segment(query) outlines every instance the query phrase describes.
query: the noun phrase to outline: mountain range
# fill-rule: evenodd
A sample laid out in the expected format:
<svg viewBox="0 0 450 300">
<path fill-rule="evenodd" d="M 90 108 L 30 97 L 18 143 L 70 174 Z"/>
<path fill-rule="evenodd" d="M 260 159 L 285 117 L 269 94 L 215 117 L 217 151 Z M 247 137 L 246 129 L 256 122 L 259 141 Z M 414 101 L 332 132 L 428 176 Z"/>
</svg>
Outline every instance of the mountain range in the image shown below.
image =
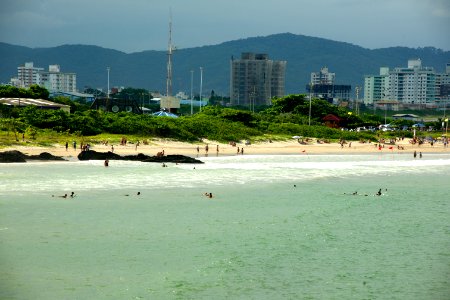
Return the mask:
<svg viewBox="0 0 450 300">
<path fill-rule="evenodd" d="M 408 59 L 421 58 L 423 66 L 434 67 L 437 72 L 445 72 L 445 65 L 450 62 L 450 52 L 432 47 L 419 48 L 395 47 L 372 50 L 348 43 L 288 33 L 283 33 L 260 37 L 255 37 L 225 42 L 221 44 L 176 50 L 173 55 L 173 92 L 184 91 L 189 95 L 191 87 L 191 70 L 193 70 L 193 89 L 198 95 L 200 80 L 200 67 L 203 67 L 203 94 L 208 95 L 213 89 L 217 95 L 228 95 L 230 82 L 230 61 L 231 57 L 240 58 L 242 52 L 268 53 L 270 59 L 287 61 L 286 80 L 286 94 L 304 93 L 306 84 L 310 81 L 310 72 L 318 72 L 323 67 L 328 67 L 330 72 L 336 73 L 336 84 L 348 84 L 352 86 L 363 86 L 365 75 L 377 75 L 380 67 L 406 67 Z M 45 48 L 30 48 L 0 42 L 0 82 L 7 83 L 11 77 L 17 77 L 17 67 L 27 62 L 34 62 L 35 66 L 47 69 L 49 64 L 59 64 L 62 72 L 73 72 L 77 74 L 77 87 L 81 91 L 87 87 L 107 89 L 107 67 L 110 67 L 110 86 L 132 87 L 164 92 L 166 88 L 167 58 L 167 51 L 147 51 L 132 53 L 127 53 L 90 45 L 67 45 Z"/>
</svg>

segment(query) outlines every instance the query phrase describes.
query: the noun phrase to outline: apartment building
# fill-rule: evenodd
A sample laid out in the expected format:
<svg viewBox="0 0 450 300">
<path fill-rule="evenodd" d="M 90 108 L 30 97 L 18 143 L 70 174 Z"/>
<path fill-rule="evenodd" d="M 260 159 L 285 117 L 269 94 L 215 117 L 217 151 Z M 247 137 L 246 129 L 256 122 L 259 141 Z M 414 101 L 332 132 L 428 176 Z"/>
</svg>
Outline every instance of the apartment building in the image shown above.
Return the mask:
<svg viewBox="0 0 450 300">
<path fill-rule="evenodd" d="M 19 85 L 19 87 L 28 87 L 34 84 L 36 84 L 40 85 L 42 80 L 41 77 L 41 72 L 45 70 L 43 68 L 35 67 L 33 62 L 27 62 L 22 66 L 20 66 L 16 69 L 18 69 L 18 75 L 17 80 L 11 80 L 17 85 Z"/>
<path fill-rule="evenodd" d="M 336 74 L 329 72 L 328 67 L 322 67 L 320 71 L 311 73 L 310 82 L 306 85 L 306 89 L 308 93 L 314 98 L 320 98 L 336 104 L 340 101 L 346 101 L 350 99 L 351 85 L 336 85 L 335 82 Z"/>
<path fill-rule="evenodd" d="M 439 104 L 440 98 L 444 99 L 446 97 L 440 95 L 441 86 L 448 82 L 448 69 L 446 74 L 437 74 L 434 69 L 430 67 L 423 67 L 420 59 L 409 59 L 407 67 L 398 67 L 391 70 L 385 67 L 380 68 L 380 75 L 366 75 L 364 87 L 364 103 L 367 105 L 375 105 L 382 102 L 389 101 L 396 101 L 401 107 L 414 109 L 431 108 L 436 108 Z"/>
<path fill-rule="evenodd" d="M 76 92 L 76 73 L 67 73 L 61 72 L 59 65 L 50 65 L 48 71 L 45 71 L 44 68 L 35 67 L 33 62 L 27 62 L 22 66 L 18 66 L 18 78 L 11 78 L 11 85 L 27 88 L 34 84 L 36 84 L 44 87 L 51 92 Z"/>
<path fill-rule="evenodd" d="M 230 100 L 232 105 L 238 105 L 247 106 L 251 109 L 258 105 L 270 105 L 272 97 L 282 97 L 285 93 L 285 81 L 286 61 L 278 61 L 270 60 L 267 54 L 241 53 L 241 59 L 236 59 L 232 58 L 230 63 L 231 67 Z"/>
<path fill-rule="evenodd" d="M 312 72 L 311 75 L 311 79 L 310 83 L 314 85 L 333 85 L 335 81 L 335 73 L 330 73 L 327 67 L 322 67 L 320 71 L 318 72 Z"/>
</svg>

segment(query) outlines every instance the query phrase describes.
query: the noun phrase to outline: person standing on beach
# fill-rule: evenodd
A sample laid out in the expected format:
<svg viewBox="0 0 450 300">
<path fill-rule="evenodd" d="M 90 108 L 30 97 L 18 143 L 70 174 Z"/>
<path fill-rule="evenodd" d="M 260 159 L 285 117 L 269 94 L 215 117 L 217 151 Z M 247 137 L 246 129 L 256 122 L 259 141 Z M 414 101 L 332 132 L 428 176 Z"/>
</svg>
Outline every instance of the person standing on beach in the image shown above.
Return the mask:
<svg viewBox="0 0 450 300">
<path fill-rule="evenodd" d="M 415 150 L 413 156 L 415 159 L 417 156 L 417 152 Z"/>
<path fill-rule="evenodd" d="M 76 141 L 73 141 L 73 148 L 75 152 L 76 150 L 76 146 L 77 148 Z"/>
<path fill-rule="evenodd" d="M 68 142 L 66 140 L 65 147 L 66 151 L 68 151 Z"/>
</svg>

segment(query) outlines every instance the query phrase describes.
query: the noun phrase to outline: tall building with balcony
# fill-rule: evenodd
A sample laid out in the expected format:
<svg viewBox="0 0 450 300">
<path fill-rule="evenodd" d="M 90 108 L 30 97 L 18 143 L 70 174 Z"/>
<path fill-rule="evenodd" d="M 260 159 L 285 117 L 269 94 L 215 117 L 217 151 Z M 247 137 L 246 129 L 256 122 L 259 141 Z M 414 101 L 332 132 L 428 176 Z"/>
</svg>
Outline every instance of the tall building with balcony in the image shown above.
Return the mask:
<svg viewBox="0 0 450 300">
<path fill-rule="evenodd" d="M 45 71 L 44 68 L 35 67 L 33 62 L 27 62 L 22 66 L 18 66 L 18 78 L 11 78 L 11 83 L 15 86 L 26 88 L 30 87 L 31 85 L 36 84 L 44 87 L 51 92 L 76 92 L 76 73 L 64 73 L 60 71 L 60 65 L 50 65 L 48 71 Z"/>
<path fill-rule="evenodd" d="M 45 69 L 41 68 L 35 67 L 33 62 L 27 62 L 22 66 L 20 66 L 16 69 L 18 69 L 18 75 L 17 79 L 19 80 L 19 86 L 22 87 L 28 87 L 34 84 L 36 84 L 40 85 L 42 81 L 41 76 L 41 72 Z"/>
<path fill-rule="evenodd" d="M 437 74 L 434 69 L 430 67 L 423 67 L 420 59 L 410 59 L 407 67 L 398 67 L 391 70 L 384 68 L 380 68 L 380 75 L 369 75 L 365 76 L 364 93 L 364 104 L 375 104 L 381 101 L 396 101 L 401 106 L 405 108 L 417 109 L 426 108 L 432 108 L 438 105 L 439 99 L 440 87 L 445 80 L 445 74 Z"/>
<path fill-rule="evenodd" d="M 336 74 L 329 72 L 328 67 L 324 67 L 318 72 L 312 72 L 310 82 L 306 85 L 306 89 L 309 94 L 313 97 L 324 99 L 330 102 L 335 103 L 341 101 L 345 101 L 350 99 L 351 85 L 336 85 L 335 82 Z"/>
<path fill-rule="evenodd" d="M 286 61 L 278 61 L 270 60 L 267 54 L 241 53 L 241 59 L 236 59 L 232 58 L 230 64 L 231 73 L 230 84 L 230 101 L 232 105 L 238 105 L 247 106 L 251 109 L 259 105 L 270 105 L 272 97 L 280 97 L 284 96 L 285 90 L 285 81 Z"/>
<path fill-rule="evenodd" d="M 329 85 L 333 85 L 335 81 L 335 73 L 330 73 L 327 67 L 323 67 L 319 72 L 312 72 L 311 75 L 311 79 L 310 83 L 314 85 L 318 85 L 322 84 Z"/>
<path fill-rule="evenodd" d="M 386 95 L 386 91 L 388 90 L 389 82 L 389 68 L 385 67 L 381 67 L 380 70 L 379 75 L 366 75 L 364 82 L 364 98 L 363 103 L 366 105 L 372 105 L 377 102 L 384 99 Z"/>
<path fill-rule="evenodd" d="M 42 80 L 42 84 L 46 88 L 51 92 L 76 92 L 76 73 L 66 73 L 60 72 L 60 65 L 50 65 L 48 71 L 41 71 Z"/>
</svg>

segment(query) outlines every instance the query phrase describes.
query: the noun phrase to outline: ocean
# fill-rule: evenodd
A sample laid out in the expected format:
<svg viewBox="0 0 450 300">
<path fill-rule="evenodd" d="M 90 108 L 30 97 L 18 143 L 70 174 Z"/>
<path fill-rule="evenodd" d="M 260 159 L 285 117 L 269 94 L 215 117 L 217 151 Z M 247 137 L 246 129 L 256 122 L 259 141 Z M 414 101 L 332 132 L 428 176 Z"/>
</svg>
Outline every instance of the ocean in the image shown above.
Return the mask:
<svg viewBox="0 0 450 300">
<path fill-rule="evenodd" d="M 111 161 L 108 168 L 100 161 L 38 162 L 0 164 L 0 299 L 421 299 L 450 299 L 450 205 L 449 194 L 450 154 L 425 154 L 423 158 L 413 158 L 411 154 L 383 154 L 366 155 L 251 155 L 199 157 L 206 163 L 199 165 L 170 164 L 166 167 L 153 163 Z M 58 197 L 73 192 L 75 197 Z M 204 193 L 212 193 L 211 199 Z"/>
</svg>

